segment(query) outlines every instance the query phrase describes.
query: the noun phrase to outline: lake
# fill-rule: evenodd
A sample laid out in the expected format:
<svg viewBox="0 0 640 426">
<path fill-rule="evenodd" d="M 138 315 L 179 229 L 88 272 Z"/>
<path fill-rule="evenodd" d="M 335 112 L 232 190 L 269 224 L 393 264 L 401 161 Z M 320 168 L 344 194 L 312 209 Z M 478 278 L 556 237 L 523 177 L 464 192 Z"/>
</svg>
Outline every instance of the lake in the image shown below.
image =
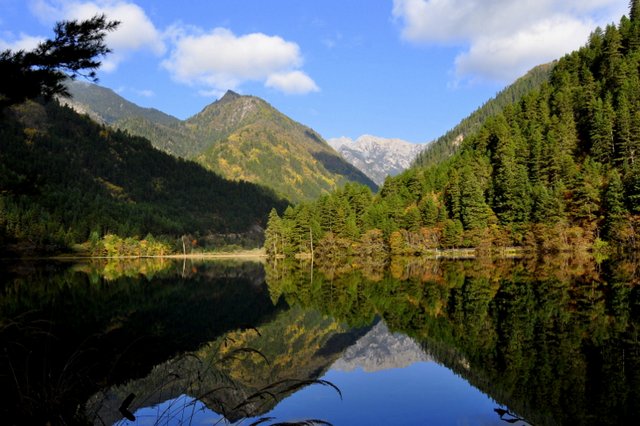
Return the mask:
<svg viewBox="0 0 640 426">
<path fill-rule="evenodd" d="M 640 417 L 640 292 L 638 263 L 630 260 L 596 262 L 587 258 L 557 256 L 537 259 L 451 260 L 392 259 L 369 265 L 331 264 L 161 260 L 70 262 L 41 261 L 0 263 L 0 386 L 3 390 L 0 411 L 3 424 L 194 425 L 228 424 L 259 425 L 291 424 L 390 425 L 570 425 L 632 424 Z"/>
</svg>

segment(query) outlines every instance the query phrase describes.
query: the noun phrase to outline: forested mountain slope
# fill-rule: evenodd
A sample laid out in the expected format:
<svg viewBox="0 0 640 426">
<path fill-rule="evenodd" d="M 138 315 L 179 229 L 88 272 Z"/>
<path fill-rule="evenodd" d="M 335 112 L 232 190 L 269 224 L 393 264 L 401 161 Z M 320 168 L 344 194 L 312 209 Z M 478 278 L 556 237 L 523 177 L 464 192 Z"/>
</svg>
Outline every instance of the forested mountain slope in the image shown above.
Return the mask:
<svg viewBox="0 0 640 426">
<path fill-rule="evenodd" d="M 298 230 L 312 229 L 316 253 L 327 247 L 341 246 L 371 251 L 372 247 L 397 253 L 413 253 L 435 248 L 508 246 L 517 245 L 549 251 L 586 247 L 603 240 L 616 248 L 638 249 L 640 229 L 640 64 L 640 1 L 633 1 L 630 18 L 623 17 L 619 24 L 595 30 L 584 47 L 559 60 L 551 73 L 549 81 L 523 95 L 520 100 L 506 106 L 464 139 L 458 152 L 447 160 L 428 167 L 415 167 L 395 178 L 388 180 L 376 197 L 354 187 L 339 191 L 314 203 L 287 210 L 283 219 L 272 213 L 266 247 L 274 253 L 308 251 L 311 247 L 309 234 Z"/>
<path fill-rule="evenodd" d="M 128 101 L 110 89 L 86 82 L 70 80 L 66 83 L 72 98 L 61 98 L 61 102 L 70 106 L 78 112 L 87 114 L 100 123 L 109 125 L 118 129 L 125 130 L 134 135 L 145 137 L 151 141 L 154 147 L 176 156 L 187 158 L 197 152 L 197 145 L 193 134 L 187 130 L 182 121 L 177 118 L 152 108 L 144 108 Z"/>
<path fill-rule="evenodd" d="M 134 236 L 142 238 L 149 233 L 177 237 L 184 234 L 205 235 L 249 232 L 255 226 L 264 226 L 270 208 L 282 209 L 287 204 L 267 189 L 248 183 L 228 181 L 192 162 L 179 159 L 154 149 L 146 139 L 135 137 L 97 124 L 92 120 L 54 102 L 45 105 L 30 102 L 5 111 L 0 120 L 0 238 L 3 247 L 16 243 L 38 250 L 45 248 L 57 250 L 88 239 L 92 233 L 97 236 L 112 233 L 125 237 Z"/>
<path fill-rule="evenodd" d="M 347 162 L 335 152 L 319 134 L 284 115 L 263 100 L 252 96 L 241 96 L 233 92 L 228 92 L 220 100 L 210 105 L 187 121 L 187 126 L 195 132 L 199 141 L 207 141 L 208 147 L 195 157 L 196 161 L 228 178 L 260 183 L 274 189 L 280 194 L 293 201 L 312 199 L 352 181 L 362 183 L 373 189 L 378 188 L 366 175 Z"/>
<path fill-rule="evenodd" d="M 186 121 L 182 121 L 153 109 L 141 108 L 123 99 L 113 91 L 84 83 L 73 83 L 69 86 L 74 97 L 70 102 L 73 107 L 115 127 L 146 138 L 157 148 L 177 156 L 192 159 L 228 179 L 249 181 L 270 187 L 282 196 L 292 201 L 310 200 L 339 187 L 350 181 L 362 183 L 373 189 L 378 187 L 366 175 L 340 157 L 316 132 L 284 115 L 260 98 L 240 95 L 231 91 Z"/>
<path fill-rule="evenodd" d="M 555 66 L 555 62 L 534 67 L 525 75 L 503 90 L 442 136 L 426 145 L 425 149 L 415 158 L 414 165 L 421 167 L 435 165 L 447 159 L 457 151 L 465 138 L 478 130 L 486 120 L 500 112 L 508 105 L 518 102 L 525 94 L 547 82 L 551 72 Z"/>
</svg>

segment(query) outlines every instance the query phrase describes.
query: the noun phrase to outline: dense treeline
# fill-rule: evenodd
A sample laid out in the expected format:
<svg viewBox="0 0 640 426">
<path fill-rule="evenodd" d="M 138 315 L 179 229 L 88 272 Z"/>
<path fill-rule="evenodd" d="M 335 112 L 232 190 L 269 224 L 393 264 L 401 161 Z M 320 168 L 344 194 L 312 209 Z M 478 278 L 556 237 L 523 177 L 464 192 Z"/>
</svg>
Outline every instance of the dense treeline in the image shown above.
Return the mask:
<svg viewBox="0 0 640 426">
<path fill-rule="evenodd" d="M 634 249 L 639 248 L 640 220 L 640 105 L 640 18 L 637 11 L 640 5 L 634 0 L 630 19 L 624 16 L 619 24 L 596 30 L 583 48 L 559 60 L 551 73 L 550 81 L 531 91 L 490 118 L 474 133 L 466 137 L 458 152 L 447 160 L 426 168 L 414 167 L 398 177 L 388 179 L 378 195 L 374 197 L 363 189 L 351 186 L 314 202 L 288 210 L 282 219 L 272 213 L 266 248 L 273 254 L 289 254 L 297 252 L 335 253 L 338 246 L 359 253 L 380 250 L 395 253 L 414 253 L 437 248 L 523 246 L 545 251 L 555 251 L 606 243 Z"/>
<path fill-rule="evenodd" d="M 187 233 L 195 239 L 217 234 L 247 234 L 258 226 L 264 226 L 270 208 L 283 209 L 285 204 L 270 191 L 249 183 L 227 181 L 192 162 L 178 159 L 154 149 L 147 140 L 101 126 L 54 102 L 45 104 L 29 103 L 5 111 L 0 120 L 0 243 L 4 248 L 15 243 L 21 248 L 60 250 L 92 238 L 94 242 L 109 234 L 140 239 L 151 233 L 172 240 Z"/>
</svg>

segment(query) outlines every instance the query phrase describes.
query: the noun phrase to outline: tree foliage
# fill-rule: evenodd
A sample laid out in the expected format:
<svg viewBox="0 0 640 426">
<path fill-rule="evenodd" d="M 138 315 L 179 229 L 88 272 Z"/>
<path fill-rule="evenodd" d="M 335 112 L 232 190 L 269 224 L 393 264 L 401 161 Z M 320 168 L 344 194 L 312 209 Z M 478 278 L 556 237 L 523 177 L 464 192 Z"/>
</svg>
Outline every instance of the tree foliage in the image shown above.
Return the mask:
<svg viewBox="0 0 640 426">
<path fill-rule="evenodd" d="M 481 122 L 477 120 L 452 157 L 438 156 L 438 161 L 431 161 L 428 152 L 408 171 L 387 181 L 365 210 L 357 230 L 345 232 L 344 228 L 332 228 L 331 221 L 358 215 L 345 191 L 339 191 L 310 205 L 324 233 L 330 231 L 351 241 L 350 250 L 358 252 L 364 242 L 358 237 L 373 229 L 380 229 L 393 251 L 408 254 L 430 251 L 422 235 L 441 236 L 436 247 L 492 247 L 500 245 L 517 245 L 545 251 L 565 250 L 580 246 L 588 247 L 600 237 L 616 243 L 615 247 L 636 249 L 640 209 L 640 76 L 640 43 L 636 43 L 640 30 L 637 15 L 637 2 L 632 2 L 632 19 L 623 17 L 618 25 L 595 30 L 585 46 L 556 62 L 545 83 L 541 81 L 509 103 L 503 103 Z M 340 210 L 326 208 L 333 204 L 340 205 Z"/>
<path fill-rule="evenodd" d="M 44 105 L 28 102 L 10 109 L 0 121 L 0 232 L 3 247 L 16 243 L 39 250 L 45 248 L 57 250 L 87 241 L 95 231 L 98 240 L 107 234 L 140 239 L 150 233 L 172 242 L 183 235 L 192 235 L 191 240 L 211 241 L 212 245 L 220 244 L 222 239 L 228 243 L 257 246 L 261 244 L 260 231 L 266 224 L 269 211 L 274 207 L 281 212 L 287 204 L 269 190 L 250 183 L 228 181 L 192 162 L 176 158 L 154 149 L 147 140 L 101 126 L 52 101 Z"/>
<path fill-rule="evenodd" d="M 64 84 L 65 79 L 81 76 L 97 82 L 96 71 L 101 63 L 99 58 L 111 52 L 104 40 L 108 32 L 115 30 L 120 23 L 116 21 L 108 21 L 105 15 L 98 15 L 83 21 L 63 21 L 56 24 L 54 30 L 55 37 L 41 42 L 33 51 L 20 50 L 16 52 L 5 50 L 0 53 L 0 108 L 43 96 L 46 100 L 56 95 L 69 96 L 68 92 Z"/>
</svg>

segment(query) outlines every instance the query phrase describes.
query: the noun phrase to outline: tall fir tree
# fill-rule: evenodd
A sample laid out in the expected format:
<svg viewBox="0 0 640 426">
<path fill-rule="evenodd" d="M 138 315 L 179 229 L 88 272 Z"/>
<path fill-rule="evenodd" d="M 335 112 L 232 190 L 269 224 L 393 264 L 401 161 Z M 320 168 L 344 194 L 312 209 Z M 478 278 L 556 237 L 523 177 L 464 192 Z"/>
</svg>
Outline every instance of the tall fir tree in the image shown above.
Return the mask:
<svg viewBox="0 0 640 426">
<path fill-rule="evenodd" d="M 640 0 L 630 0 L 630 19 L 632 23 L 637 22 L 640 18 Z"/>
<path fill-rule="evenodd" d="M 468 166 L 464 166 L 461 172 L 460 210 L 461 220 L 465 229 L 479 229 L 487 226 L 490 213 L 490 209 L 486 202 L 482 185 L 477 172 Z"/>
<path fill-rule="evenodd" d="M 603 197 L 603 206 L 604 219 L 602 236 L 607 240 L 615 240 L 617 236 L 618 230 L 622 224 L 627 213 L 624 203 L 624 189 L 620 175 L 615 168 L 608 172 L 607 180 L 608 180 Z"/>
</svg>

